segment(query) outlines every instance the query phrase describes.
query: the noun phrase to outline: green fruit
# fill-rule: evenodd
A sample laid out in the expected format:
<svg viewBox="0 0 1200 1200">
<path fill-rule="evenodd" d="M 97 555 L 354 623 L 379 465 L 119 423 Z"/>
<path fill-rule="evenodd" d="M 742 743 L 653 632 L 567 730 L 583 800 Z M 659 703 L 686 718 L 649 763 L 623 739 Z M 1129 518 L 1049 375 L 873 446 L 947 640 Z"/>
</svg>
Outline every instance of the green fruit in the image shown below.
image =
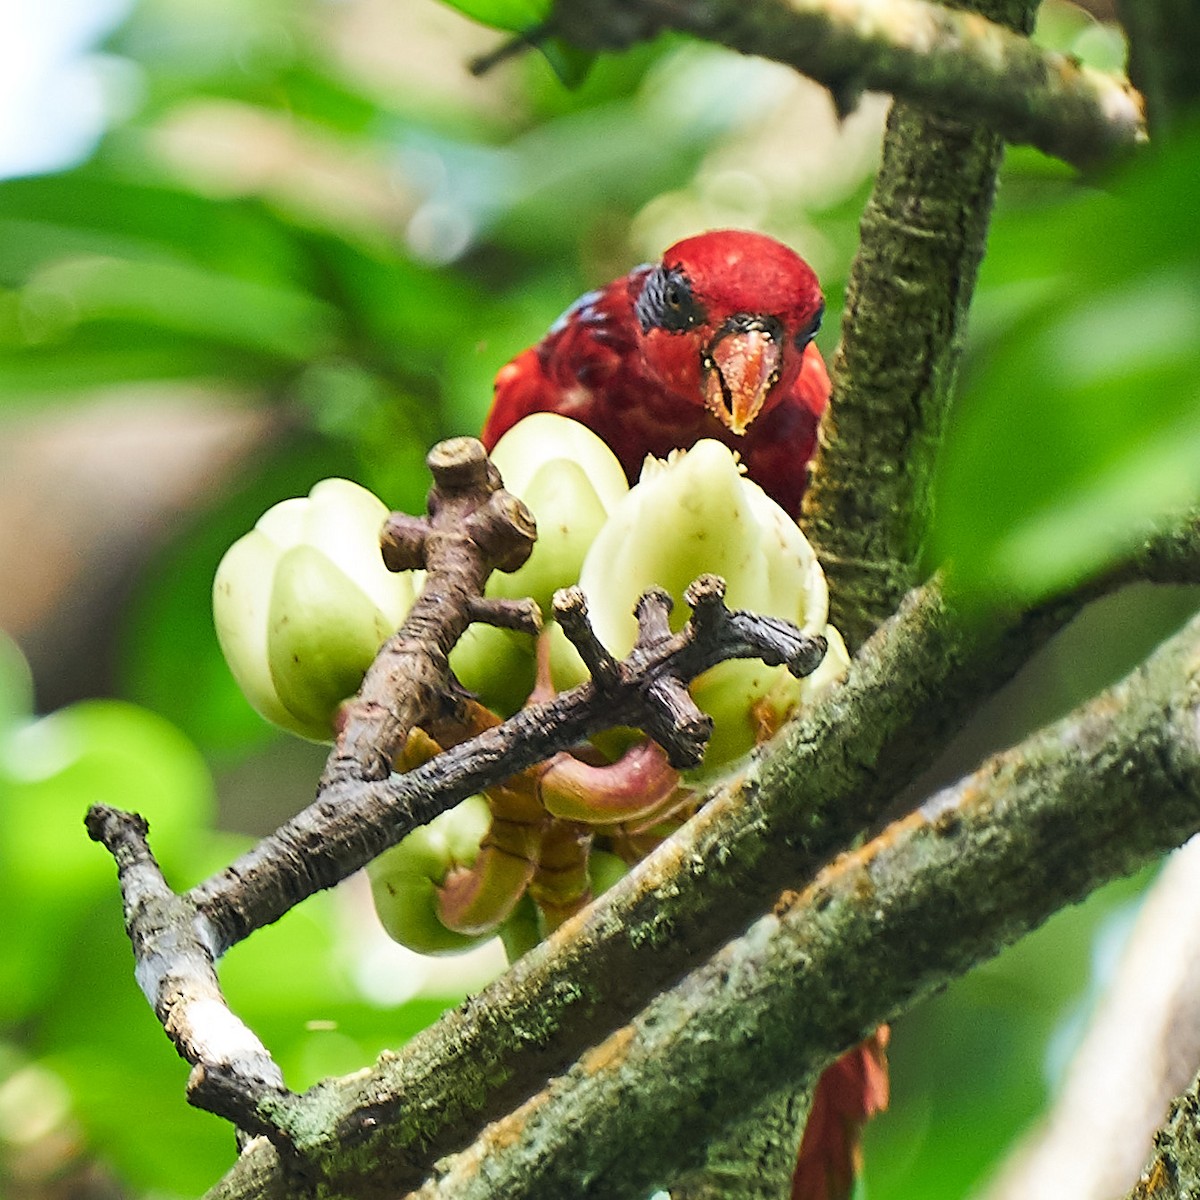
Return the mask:
<svg viewBox="0 0 1200 1200">
<path fill-rule="evenodd" d="M 534 598 L 544 615 L 550 613 L 554 591 L 577 584 L 585 556 L 596 535 L 607 519 L 607 510 L 596 488 L 582 466 L 568 459 L 554 459 L 544 464 L 533 476 L 520 495 L 537 520 L 538 538 L 528 562 L 510 575 L 495 573 L 489 582 L 488 594 L 506 598 Z"/>
<path fill-rule="evenodd" d="M 276 564 L 267 619 L 267 642 L 270 676 L 282 704 L 321 741 L 332 738 L 331 718 L 341 701 L 355 693 L 381 645 L 393 630 L 389 619 L 320 550 L 302 543 L 286 551 Z"/>
<path fill-rule="evenodd" d="M 451 931 L 437 917 L 438 889 L 452 869 L 472 866 L 491 823 L 491 813 L 482 797 L 473 796 L 411 833 L 367 866 L 376 912 L 386 932 L 394 940 L 418 953 L 434 955 L 460 953 L 488 941 L 492 935 L 470 936 Z"/>
<path fill-rule="evenodd" d="M 381 645 L 402 623 L 414 599 L 413 572 L 389 573 L 382 559 L 378 538 L 388 510 L 376 496 L 348 480 L 330 479 L 319 482 L 307 498 L 292 498 L 270 508 L 251 531 L 229 549 L 218 568 L 213 591 L 214 620 L 223 653 L 243 693 L 261 715 L 293 733 L 319 741 L 332 740 L 332 721 L 339 705 L 356 691 Z"/>
</svg>

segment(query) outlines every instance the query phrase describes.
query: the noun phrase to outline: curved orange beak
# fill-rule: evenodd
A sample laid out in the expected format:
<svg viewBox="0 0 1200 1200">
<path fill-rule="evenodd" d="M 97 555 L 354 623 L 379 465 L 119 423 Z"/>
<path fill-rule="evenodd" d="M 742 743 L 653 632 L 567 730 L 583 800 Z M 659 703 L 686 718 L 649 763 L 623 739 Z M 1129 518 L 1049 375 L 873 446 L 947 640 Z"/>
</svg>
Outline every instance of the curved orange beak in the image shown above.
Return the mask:
<svg viewBox="0 0 1200 1200">
<path fill-rule="evenodd" d="M 782 348 L 770 329 L 758 321 L 748 321 L 744 326 L 719 335 L 706 352 L 703 360 L 705 405 L 733 434 L 742 435 L 762 409 L 771 388 L 779 377 L 782 363 Z"/>
</svg>

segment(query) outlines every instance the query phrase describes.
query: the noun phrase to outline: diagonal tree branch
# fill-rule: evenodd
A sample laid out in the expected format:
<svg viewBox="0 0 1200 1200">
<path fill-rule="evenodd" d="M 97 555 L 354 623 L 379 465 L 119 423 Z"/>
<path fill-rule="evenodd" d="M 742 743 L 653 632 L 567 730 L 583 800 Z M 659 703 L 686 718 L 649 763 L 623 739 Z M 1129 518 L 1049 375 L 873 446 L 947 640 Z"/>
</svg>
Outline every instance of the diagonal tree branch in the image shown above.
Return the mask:
<svg viewBox="0 0 1200 1200">
<path fill-rule="evenodd" d="M 1030 144 L 1078 166 L 1095 165 L 1125 153 L 1145 139 L 1141 99 L 1125 79 L 1085 67 L 1066 56 L 1043 50 L 1013 32 L 978 16 L 921 0 L 753 0 L 707 0 L 702 4 L 674 0 L 561 0 L 544 29 L 590 49 L 617 49 L 666 29 L 677 30 L 788 64 L 830 88 L 841 109 L 851 108 L 862 90 L 889 91 L 934 110 L 988 126 L 1011 143 Z M 980 5 L 981 11 L 1001 22 L 1005 16 Z"/>
<path fill-rule="evenodd" d="M 936 584 L 912 594 L 895 618 L 860 651 L 846 683 L 817 710 L 789 727 L 744 777 L 722 786 L 688 825 L 601 899 L 528 954 L 473 1001 L 447 1015 L 367 1073 L 325 1082 L 307 1095 L 307 1135 L 301 1145 L 309 1171 L 337 1177 L 348 1192 L 378 1171 L 397 1188 L 418 1186 L 432 1161 L 468 1143 L 485 1121 L 500 1117 L 579 1056 L 595 1039 L 629 1019 L 661 989 L 768 909 L 782 887 L 796 886 L 886 809 L 896 793 L 926 767 L 978 703 L 1009 677 L 1095 593 L 1067 597 L 998 627 L 957 622 Z M 288 1167 L 269 1144 L 258 1142 L 210 1193 L 211 1200 L 270 1195 L 288 1179 Z M 1180 579 L 1200 577 L 1200 519 L 1159 539 L 1177 548 L 1190 544 L 1193 556 L 1175 559 Z M 1134 560 L 1160 561 L 1155 549 L 1147 546 Z M 1103 586 L 1117 586 L 1130 576 L 1113 572 Z"/>
<path fill-rule="evenodd" d="M 543 1200 L 556 1196 L 636 1197 L 695 1163 L 707 1139 L 753 1102 L 760 1089 L 809 1075 L 876 1025 L 944 985 L 1102 883 L 1139 868 L 1200 830 L 1200 620 L 1196 620 L 1126 680 L 1020 746 L 1000 755 L 862 848 L 829 866 L 802 895 L 785 896 L 773 915 L 764 918 L 508 1117 L 489 1127 L 472 1147 L 439 1167 L 413 1200 Z"/>
<path fill-rule="evenodd" d="M 825 656 L 825 638 L 806 635 L 783 621 L 725 609 L 723 581 L 704 575 L 687 589 L 695 617 L 680 633 L 671 634 L 665 618 L 671 602 L 665 593 L 648 593 L 637 610 L 644 630 L 630 656 L 617 663 L 596 642 L 590 650 L 606 664 L 602 677 L 522 712 L 402 775 L 374 780 L 376 755 L 367 755 L 365 779 L 333 771 L 323 783 L 316 802 L 221 872 L 180 897 L 169 889 L 148 847 L 146 823 L 136 815 L 95 804 L 86 815 L 89 834 L 116 857 L 139 984 L 181 1055 L 194 1065 L 187 1094 L 193 1103 L 225 1116 L 249 1132 L 266 1134 L 291 1151 L 306 1123 L 300 1100 L 283 1086 L 280 1073 L 261 1044 L 227 1008 L 213 966 L 224 951 L 316 891 L 341 881 L 410 831 L 490 783 L 511 776 L 605 729 L 623 725 L 654 730 L 677 768 L 699 763 L 712 723 L 686 697 L 685 684 L 714 665 L 732 658 L 756 657 L 800 675 L 811 673 Z M 587 614 L 582 594 L 575 588 L 555 598 L 559 615 L 583 639 Z"/>
</svg>

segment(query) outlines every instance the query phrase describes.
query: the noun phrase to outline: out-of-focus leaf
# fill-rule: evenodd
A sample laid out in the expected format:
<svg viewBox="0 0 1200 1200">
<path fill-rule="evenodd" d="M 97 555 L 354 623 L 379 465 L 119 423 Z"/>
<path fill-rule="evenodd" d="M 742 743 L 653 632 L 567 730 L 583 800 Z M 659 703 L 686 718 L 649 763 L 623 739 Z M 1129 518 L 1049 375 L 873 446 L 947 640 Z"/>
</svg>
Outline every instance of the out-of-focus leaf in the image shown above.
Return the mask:
<svg viewBox="0 0 1200 1200">
<path fill-rule="evenodd" d="M 107 320 L 125 321 L 288 359 L 305 360 L 330 349 L 338 324 L 334 311 L 302 292 L 224 275 L 185 263 L 136 262 L 105 257 L 90 257 L 51 264 L 36 273 L 23 289 L 19 319 L 28 343 L 64 341 L 78 325 Z"/>
<path fill-rule="evenodd" d="M 975 603 L 1031 601 L 1073 584 L 1115 559 L 1157 519 L 1200 501 L 1200 235 L 1187 210 L 1200 140 L 1194 136 L 1160 150 L 1116 183 L 1111 194 L 1093 192 L 1050 212 L 1024 214 L 995 230 L 987 271 L 1006 280 L 1023 281 L 1008 319 L 992 327 L 993 341 L 966 381 L 941 462 L 932 544 L 936 558 L 949 560 L 958 587 Z"/>
<path fill-rule="evenodd" d="M 120 914 L 113 862 L 106 852 L 88 839 L 82 823 L 89 804 L 104 803 L 141 812 L 151 820 L 157 854 L 168 871 L 187 870 L 199 829 L 208 824 L 213 804 L 211 781 L 196 749 L 174 728 L 154 713 L 115 701 L 89 701 L 0 733 L 0 817 L 6 833 L 0 848 L 0 867 L 7 895 L 0 911 L 0 1021 L 26 1019 L 45 1006 L 47 997 L 73 967 L 68 943 L 78 922 L 108 895 L 120 931 Z"/>
<path fill-rule="evenodd" d="M 582 85 L 596 59 L 595 52 L 583 50 L 560 38 L 553 37 L 539 40 L 537 47 L 563 85 L 569 89 L 577 88 Z"/>
<path fill-rule="evenodd" d="M 125 179 L 103 165 L 91 164 L 57 175 L 0 182 L 0 282 L 19 285 L 38 266 L 86 254 L 127 259 L 191 260 L 211 271 L 264 282 L 295 282 L 303 266 L 287 228 L 255 201 L 229 200 L 217 201 L 147 179 Z"/>
<path fill-rule="evenodd" d="M 278 362 L 259 356 L 234 353 L 215 344 L 126 325 L 109 324 L 82 330 L 65 345 L 11 348 L 0 346 L 0 391 L 8 403 L 64 398 L 111 384 L 166 379 L 223 378 L 243 382 L 266 381 L 278 374 Z"/>
<path fill-rule="evenodd" d="M 6 744 L 3 764 L 9 791 L 5 798 L 11 808 L 5 817 L 6 836 L 15 860 L 6 871 L 7 880 L 38 891 L 61 893 L 67 889 L 90 890 L 97 879 L 110 880 L 113 868 L 105 853 L 87 839 L 82 824 L 87 805 L 101 803 L 141 813 L 152 825 L 156 856 L 172 870 L 190 859 L 195 830 L 211 820 L 213 796 L 208 772 L 194 745 L 159 715 L 121 701 L 83 701 L 29 724 L 11 734 Z"/>
<path fill-rule="evenodd" d="M 0 630 L 0 738 L 4 737 L 10 728 L 29 719 L 33 709 L 34 693 L 32 675 L 27 662 L 17 645 Z"/>
<path fill-rule="evenodd" d="M 552 0 L 443 0 L 448 6 L 481 23 L 503 31 L 518 33 L 525 32 L 545 19 L 552 6 Z"/>
</svg>

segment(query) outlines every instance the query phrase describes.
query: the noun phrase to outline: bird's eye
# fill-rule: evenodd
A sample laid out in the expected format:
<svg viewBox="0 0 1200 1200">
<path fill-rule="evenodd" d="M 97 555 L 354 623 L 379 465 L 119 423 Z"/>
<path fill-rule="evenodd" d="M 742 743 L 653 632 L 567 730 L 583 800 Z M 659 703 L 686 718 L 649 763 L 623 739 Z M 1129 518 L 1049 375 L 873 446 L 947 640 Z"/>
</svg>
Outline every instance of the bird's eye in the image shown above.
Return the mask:
<svg viewBox="0 0 1200 1200">
<path fill-rule="evenodd" d="M 657 328 L 675 332 L 681 332 L 701 322 L 706 315 L 692 293 L 688 279 L 679 268 L 670 268 L 660 265 L 651 270 L 635 303 L 635 312 L 644 332 Z"/>
<path fill-rule="evenodd" d="M 794 339 L 795 347 L 802 352 L 814 338 L 821 327 L 825 310 L 823 301 L 808 323 L 797 332 Z"/>
</svg>

